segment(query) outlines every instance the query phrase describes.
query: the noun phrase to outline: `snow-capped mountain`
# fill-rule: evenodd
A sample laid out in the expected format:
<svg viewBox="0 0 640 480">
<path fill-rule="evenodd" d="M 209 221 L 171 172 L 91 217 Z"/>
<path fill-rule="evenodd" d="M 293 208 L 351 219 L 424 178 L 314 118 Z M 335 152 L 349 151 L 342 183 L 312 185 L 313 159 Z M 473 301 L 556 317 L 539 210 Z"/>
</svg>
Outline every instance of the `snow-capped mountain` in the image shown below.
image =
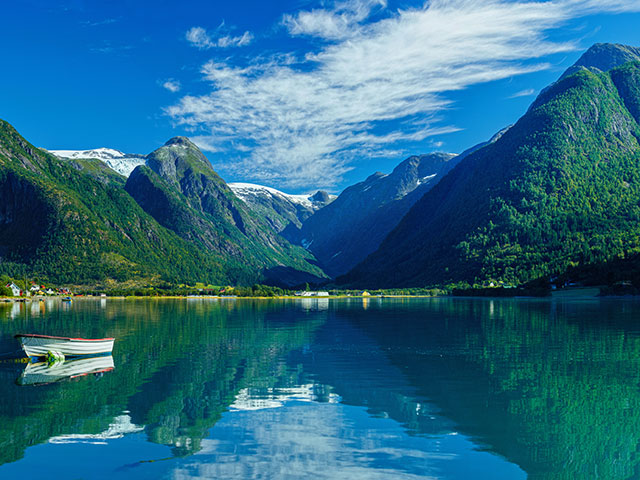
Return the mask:
<svg viewBox="0 0 640 480">
<path fill-rule="evenodd" d="M 313 194 L 288 194 L 273 188 L 249 183 L 239 183 L 229 183 L 229 186 L 237 196 L 246 201 L 250 198 L 255 196 L 270 197 L 279 197 L 284 198 L 292 203 L 297 204 L 316 210 L 331 202 L 336 196 L 327 193 L 323 191 L 319 191 Z"/>
<path fill-rule="evenodd" d="M 118 150 L 109 148 L 96 148 L 98 149 L 82 150 L 50 150 L 50 152 L 60 157 L 73 159 L 86 158 L 97 158 L 102 160 L 120 158 L 127 156 L 124 153 Z"/>
<path fill-rule="evenodd" d="M 127 177 L 139 165 L 145 164 L 146 160 L 146 156 L 137 154 L 126 154 L 118 150 L 109 148 L 98 148 L 87 150 L 49 150 L 49 152 L 61 158 L 68 159 L 98 159 L 102 161 L 115 171 Z"/>
<path fill-rule="evenodd" d="M 281 232 L 291 224 L 296 227 L 300 227 L 301 223 L 316 211 L 332 202 L 337 197 L 321 190 L 313 194 L 306 194 L 298 195 L 288 194 L 273 188 L 249 183 L 230 183 L 229 186 L 237 197 L 244 201 L 250 209 L 267 219 L 275 230 Z"/>
</svg>

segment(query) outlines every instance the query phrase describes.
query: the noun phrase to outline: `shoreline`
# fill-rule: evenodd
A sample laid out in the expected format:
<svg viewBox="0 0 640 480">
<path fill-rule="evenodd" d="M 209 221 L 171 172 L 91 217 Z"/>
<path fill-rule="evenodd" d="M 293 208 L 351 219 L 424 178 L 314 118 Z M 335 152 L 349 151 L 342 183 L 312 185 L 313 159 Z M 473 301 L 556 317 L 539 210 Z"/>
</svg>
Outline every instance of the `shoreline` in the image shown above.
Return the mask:
<svg viewBox="0 0 640 480">
<path fill-rule="evenodd" d="M 358 295 L 301 296 L 290 295 L 272 296 L 235 296 L 213 295 L 179 295 L 137 296 L 133 295 L 127 296 L 82 296 L 72 297 L 72 301 L 97 300 L 177 300 L 181 299 L 188 300 L 245 300 L 249 299 L 268 300 L 297 300 L 320 299 L 334 300 L 355 299 L 409 299 L 462 298 L 509 299 L 546 299 L 550 300 L 575 299 L 594 299 L 598 298 L 617 299 L 640 299 L 640 295 L 609 295 L 600 293 L 599 289 L 592 287 L 580 287 L 573 289 L 552 291 L 550 295 L 545 296 L 521 295 L 506 296 L 476 295 Z M 32 297 L 0 297 L 0 304 L 5 303 L 27 303 L 43 301 L 62 301 L 63 296 L 36 296 Z"/>
<path fill-rule="evenodd" d="M 106 297 L 94 296 L 84 296 L 72 297 L 72 301 L 81 300 L 105 300 L 109 299 L 126 300 L 132 300 L 151 299 L 155 300 L 168 299 L 224 299 L 242 300 L 251 299 L 291 299 L 295 300 L 314 299 L 365 299 L 388 298 L 447 298 L 451 295 L 440 295 L 436 296 L 422 295 L 372 295 L 368 296 L 348 295 L 312 296 L 231 296 L 200 295 L 179 296 L 110 296 Z M 38 297 L 0 297 L 0 302 L 7 303 L 25 303 L 43 300 L 62 300 L 63 297 L 53 296 L 40 296 Z"/>
</svg>

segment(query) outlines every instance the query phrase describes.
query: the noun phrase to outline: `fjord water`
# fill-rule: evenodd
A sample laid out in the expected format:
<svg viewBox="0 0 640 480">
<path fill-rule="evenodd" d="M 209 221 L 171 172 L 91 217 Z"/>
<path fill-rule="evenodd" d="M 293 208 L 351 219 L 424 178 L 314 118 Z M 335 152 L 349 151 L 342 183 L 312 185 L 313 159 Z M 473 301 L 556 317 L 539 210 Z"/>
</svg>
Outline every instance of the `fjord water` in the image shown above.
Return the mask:
<svg viewBox="0 0 640 480">
<path fill-rule="evenodd" d="M 25 364 L 0 363 L 0 479 L 35 477 L 102 479 L 211 478 L 268 478 L 609 479 L 638 478 L 640 427 L 640 302 L 617 299 L 555 300 L 438 298 L 434 299 L 376 299 L 320 300 L 78 300 L 69 305 L 58 303 L 0 305 L 0 353 L 17 349 L 13 335 L 20 332 L 89 337 L 116 336 L 113 371 L 37 386 L 16 385 Z"/>
</svg>

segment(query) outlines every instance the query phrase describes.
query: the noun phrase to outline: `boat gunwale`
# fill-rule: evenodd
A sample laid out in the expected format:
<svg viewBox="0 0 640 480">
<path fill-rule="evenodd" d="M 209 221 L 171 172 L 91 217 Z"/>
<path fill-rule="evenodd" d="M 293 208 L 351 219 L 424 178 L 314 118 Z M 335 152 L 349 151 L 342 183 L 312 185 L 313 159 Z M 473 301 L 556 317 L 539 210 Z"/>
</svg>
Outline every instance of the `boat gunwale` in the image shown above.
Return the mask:
<svg viewBox="0 0 640 480">
<path fill-rule="evenodd" d="M 91 339 L 81 338 L 65 337 L 45 335 L 35 334 L 15 334 L 14 338 L 26 337 L 27 338 L 40 338 L 71 341 L 96 342 L 102 342 L 106 341 L 115 340 L 115 338 L 111 338 Z"/>
</svg>

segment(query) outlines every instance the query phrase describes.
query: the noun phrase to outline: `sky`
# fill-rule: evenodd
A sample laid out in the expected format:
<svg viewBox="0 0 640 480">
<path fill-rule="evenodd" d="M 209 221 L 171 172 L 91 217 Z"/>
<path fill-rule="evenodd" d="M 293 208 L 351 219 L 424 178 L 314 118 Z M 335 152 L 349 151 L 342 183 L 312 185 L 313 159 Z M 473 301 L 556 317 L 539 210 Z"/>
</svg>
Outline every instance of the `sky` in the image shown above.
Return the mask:
<svg viewBox="0 0 640 480">
<path fill-rule="evenodd" d="M 541 89 L 557 79 L 592 43 L 609 42 L 640 46 L 640 0 L 433 0 L 429 1 L 359 0 L 237 0 L 233 2 L 208 0 L 23 0 L 5 4 L 0 19 L 0 117 L 13 125 L 32 144 L 49 149 L 113 148 L 129 153 L 150 153 L 176 134 L 192 138 L 225 180 L 258 183 L 293 193 L 312 192 L 320 188 L 336 193 L 378 171 L 387 173 L 409 155 L 441 151 L 457 153 L 483 141 L 524 114 Z"/>
</svg>

